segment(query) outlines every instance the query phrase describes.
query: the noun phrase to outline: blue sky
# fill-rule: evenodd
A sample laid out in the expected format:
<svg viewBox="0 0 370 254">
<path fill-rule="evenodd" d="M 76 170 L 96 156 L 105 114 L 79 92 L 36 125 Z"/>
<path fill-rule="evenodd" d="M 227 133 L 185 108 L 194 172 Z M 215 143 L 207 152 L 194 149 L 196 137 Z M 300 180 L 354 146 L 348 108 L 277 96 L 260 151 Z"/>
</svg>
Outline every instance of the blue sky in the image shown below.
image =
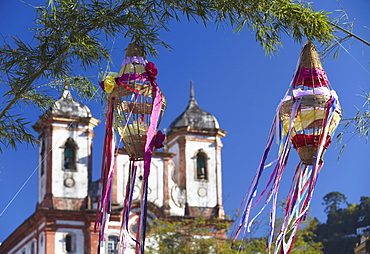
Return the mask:
<svg viewBox="0 0 370 254">
<path fill-rule="evenodd" d="M 291 39 L 283 35 L 283 45 L 276 56 L 266 56 L 250 31 L 244 30 L 237 35 L 228 27 L 220 28 L 210 25 L 206 27 L 185 21 L 181 23 L 174 23 L 170 25 L 171 32 L 162 32 L 162 39 L 174 47 L 171 52 L 159 47 L 159 59 L 148 59 L 154 62 L 159 70 L 158 83 L 169 102 L 160 129 L 167 128 L 174 119 L 184 111 L 188 103 L 190 81 L 194 81 L 195 91 L 195 98 L 201 108 L 215 115 L 221 127 L 229 133 L 223 140 L 223 190 L 224 206 L 227 214 L 233 215 L 240 204 L 255 173 L 264 149 L 268 133 L 276 107 L 288 89 L 302 46 Z M 0 243 L 17 227 L 35 211 L 37 199 L 37 174 L 31 175 L 37 167 L 37 149 L 23 144 L 16 151 L 4 150 L 0 157 Z M 319 177 L 311 204 L 311 214 L 324 223 L 326 217 L 322 203 L 322 197 L 329 192 L 338 191 L 346 195 L 350 203 L 358 203 L 361 196 L 370 196 L 369 144 L 355 136 L 348 144 L 340 160 L 338 160 L 339 149 L 333 142 L 325 155 L 325 164 Z M 349 49 L 348 53 L 342 49 L 338 60 L 324 59 L 323 65 L 332 86 L 337 92 L 344 112 L 343 118 L 352 118 L 356 112 L 355 106 L 361 107 L 364 102 L 362 89 L 370 92 L 370 47 L 353 40 L 343 44 Z M 0 32 L 3 36 L 16 35 L 32 44 L 32 34 L 27 28 L 33 27 L 34 9 L 16 0 L 1 0 L 0 11 Z M 341 0 L 340 4 L 345 9 L 351 20 L 355 19 L 353 32 L 370 42 L 370 2 L 366 0 Z M 99 179 L 104 127 L 102 123 L 95 129 L 93 179 Z M 124 57 L 124 49 L 130 41 L 118 37 L 108 45 L 112 47 L 113 63 L 110 67 L 112 71 L 118 70 Z M 284 199 L 289 189 L 291 180 L 296 164 L 298 155 L 292 150 L 280 191 L 280 199 Z M 316 9 L 332 11 L 340 8 L 336 0 L 321 0 L 313 4 Z M 37 109 L 30 107 L 19 109 L 15 112 L 24 114 L 33 125 L 42 113 Z M 102 119 L 104 107 L 98 102 L 91 101 L 87 103 L 96 118 Z M 96 77 L 100 67 L 106 69 L 106 63 L 79 74 Z M 14 196 L 30 176 L 30 179 L 12 202 L 7 206 Z M 1 95 L 6 88 L 1 85 Z M 96 94 L 98 101 L 101 93 Z M 351 137 L 347 135 L 345 140 Z"/>
</svg>

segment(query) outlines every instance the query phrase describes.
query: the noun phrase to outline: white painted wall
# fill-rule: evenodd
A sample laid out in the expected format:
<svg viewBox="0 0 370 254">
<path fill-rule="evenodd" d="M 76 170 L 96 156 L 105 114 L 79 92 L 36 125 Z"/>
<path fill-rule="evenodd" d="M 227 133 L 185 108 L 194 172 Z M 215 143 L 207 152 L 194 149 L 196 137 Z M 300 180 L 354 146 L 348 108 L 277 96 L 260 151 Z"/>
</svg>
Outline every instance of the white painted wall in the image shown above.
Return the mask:
<svg viewBox="0 0 370 254">
<path fill-rule="evenodd" d="M 125 192 L 126 188 L 126 182 L 128 178 L 129 162 L 129 157 L 125 155 L 119 154 L 117 157 L 116 165 L 117 169 L 117 172 L 115 176 L 117 181 L 117 203 L 123 205 Z"/>
<path fill-rule="evenodd" d="M 150 173 L 148 180 L 149 182 L 148 187 L 148 201 L 154 203 L 156 206 L 161 207 L 164 205 L 164 162 L 162 158 L 157 158 L 153 157 L 151 162 Z"/>
<path fill-rule="evenodd" d="M 217 189 L 216 166 L 216 151 L 215 144 L 206 141 L 202 142 L 196 141 L 187 141 L 186 146 L 186 164 L 187 184 L 186 182 L 187 190 L 187 201 L 189 206 L 200 207 L 213 207 L 217 205 Z M 207 164 L 208 174 L 208 178 L 206 181 L 202 181 L 196 180 L 196 155 L 199 149 L 203 149 L 203 152 L 207 154 L 208 158 Z M 188 137 L 201 138 L 214 141 L 216 138 L 204 136 L 202 137 L 188 135 Z M 199 196 L 198 193 L 200 188 L 205 189 L 207 194 L 203 197 Z"/>
<path fill-rule="evenodd" d="M 38 240 L 38 254 L 45 254 L 45 246 L 46 248 L 45 241 L 45 232 L 41 232 L 39 235 Z"/>
<path fill-rule="evenodd" d="M 154 203 L 157 207 L 162 207 L 164 203 L 164 191 L 163 193 L 164 185 L 164 162 L 162 158 L 157 158 L 153 157 L 151 161 L 150 172 L 148 180 L 148 201 Z M 117 180 L 117 200 L 119 204 L 123 204 L 126 187 L 127 182 L 130 170 L 129 156 L 121 154 L 117 158 L 117 172 L 116 176 Z M 144 162 L 140 160 L 137 164 L 137 171 L 135 183 L 135 187 L 133 197 L 133 202 L 139 201 L 142 186 L 142 182 L 139 178 L 144 172 Z"/>
<path fill-rule="evenodd" d="M 88 193 L 88 167 L 89 143 L 89 139 L 84 132 L 78 131 L 74 131 L 72 127 L 72 130 L 60 129 L 56 129 L 53 133 L 53 153 L 52 188 L 52 192 L 55 197 L 78 198 L 85 198 Z M 77 155 L 77 170 L 74 172 L 70 172 L 63 170 L 63 162 L 64 160 L 63 155 L 64 149 L 63 147 L 66 141 L 70 136 L 78 144 Z M 66 187 L 64 184 L 64 180 L 69 177 L 73 178 L 75 182 L 74 187 Z M 53 127 L 65 127 L 65 125 L 54 123 Z M 87 126 L 79 126 L 77 127 L 87 129 Z"/>
<path fill-rule="evenodd" d="M 39 145 L 38 154 L 39 162 L 38 167 L 39 165 L 38 176 L 38 203 L 41 203 L 43 200 L 46 193 L 46 176 L 47 174 L 46 169 L 47 159 L 46 161 L 46 156 L 48 153 L 48 151 L 46 149 L 47 144 L 47 140 L 44 135 L 44 137 L 41 139 L 45 139 L 44 143 L 45 145 L 45 157 L 43 164 L 44 162 L 44 173 L 45 174 L 41 175 L 41 171 L 42 159 L 43 159 L 41 155 L 42 145 Z"/>
<path fill-rule="evenodd" d="M 69 233 L 73 235 L 73 250 L 75 250 L 71 253 L 81 254 L 79 253 L 84 253 L 84 235 L 82 229 L 66 228 L 59 228 L 56 233 L 55 236 L 55 240 L 54 244 L 55 244 L 54 254 L 65 254 L 64 249 L 65 239 L 65 235 Z"/>
<path fill-rule="evenodd" d="M 136 249 L 135 241 L 132 239 L 136 239 L 136 235 L 135 235 L 131 232 L 129 232 L 125 230 L 123 233 L 126 240 L 125 245 L 126 243 L 126 248 L 124 254 L 135 254 L 135 247 Z M 108 224 L 108 228 L 105 232 L 105 239 L 108 240 L 109 236 L 116 236 L 118 237 L 120 233 L 118 228 L 117 230 L 117 228 L 121 226 L 120 222 L 113 221 L 109 221 Z M 129 216 L 128 227 L 130 231 L 132 224 L 136 224 L 139 219 L 137 215 L 140 211 L 139 207 L 131 210 L 130 217 Z M 157 218 L 154 214 L 149 211 L 148 212 L 147 221 L 150 224 L 154 224 L 151 222 Z M 100 253 L 103 254 L 107 253 L 107 243 L 105 240 L 100 247 Z M 149 236 L 145 241 L 145 247 L 154 243 L 153 239 L 151 239 L 149 234 Z"/>
<path fill-rule="evenodd" d="M 174 182 L 174 183 L 178 184 L 178 180 L 179 162 L 179 146 L 177 142 L 175 141 L 179 138 L 177 137 L 168 144 L 170 153 L 174 153 L 175 155 L 172 159 L 173 162 L 175 166 L 174 170 L 171 175 L 172 179 Z"/>
<path fill-rule="evenodd" d="M 36 242 L 35 238 L 36 231 L 34 231 L 19 241 L 19 243 L 15 246 L 13 248 L 9 253 L 16 254 L 22 254 L 22 251 L 25 251 L 25 253 L 30 253 L 30 249 L 31 249 L 32 242 Z"/>
<path fill-rule="evenodd" d="M 169 197 L 170 215 L 177 216 L 183 216 L 185 211 L 186 195 L 186 194 L 185 190 L 181 190 L 178 186 L 174 179 L 174 175 L 176 174 L 176 166 L 174 162 L 168 164 L 168 185 Z"/>
</svg>

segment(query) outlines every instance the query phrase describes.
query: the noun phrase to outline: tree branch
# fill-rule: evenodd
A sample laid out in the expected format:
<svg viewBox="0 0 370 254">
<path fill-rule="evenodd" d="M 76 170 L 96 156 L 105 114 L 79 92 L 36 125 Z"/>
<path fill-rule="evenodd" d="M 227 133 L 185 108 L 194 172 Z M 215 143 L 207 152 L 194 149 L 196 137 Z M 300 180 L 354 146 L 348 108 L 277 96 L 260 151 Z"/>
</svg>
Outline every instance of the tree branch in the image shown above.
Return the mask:
<svg viewBox="0 0 370 254">
<path fill-rule="evenodd" d="M 341 27 L 334 23 L 330 22 L 331 25 L 345 33 L 346 33 L 350 36 L 355 38 L 362 42 L 368 46 L 370 46 L 370 43 L 360 37 L 345 29 Z"/>
</svg>

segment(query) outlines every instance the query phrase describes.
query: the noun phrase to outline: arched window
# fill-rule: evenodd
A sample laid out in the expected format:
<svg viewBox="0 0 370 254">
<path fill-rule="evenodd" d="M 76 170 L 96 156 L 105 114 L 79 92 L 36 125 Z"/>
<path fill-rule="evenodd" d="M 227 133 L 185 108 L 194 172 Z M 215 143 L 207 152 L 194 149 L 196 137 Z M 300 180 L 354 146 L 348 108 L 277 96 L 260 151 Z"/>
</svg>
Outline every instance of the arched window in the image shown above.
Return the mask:
<svg viewBox="0 0 370 254">
<path fill-rule="evenodd" d="M 137 233 L 139 221 L 139 217 L 140 216 L 136 215 L 136 219 L 131 223 L 130 223 L 131 225 L 129 227 L 129 231 L 134 237 Z M 148 235 L 151 231 L 151 224 L 150 224 L 152 220 L 150 217 L 151 217 L 149 213 L 149 217 L 146 221 L 146 232 Z"/>
<path fill-rule="evenodd" d="M 72 253 L 74 250 L 74 240 L 75 242 L 73 235 L 74 234 L 68 233 L 64 235 L 64 252 L 68 253 Z"/>
<path fill-rule="evenodd" d="M 31 252 L 29 253 L 34 254 L 35 254 L 35 242 L 32 242 L 31 247 Z"/>
<path fill-rule="evenodd" d="M 66 169 L 72 170 L 76 170 L 76 156 L 77 146 L 75 142 L 72 138 L 68 138 L 64 146 L 64 161 L 63 168 Z"/>
<path fill-rule="evenodd" d="M 118 237 L 116 236 L 108 236 L 107 246 L 106 251 L 107 254 L 118 254 L 118 248 L 117 250 L 118 241 Z"/>
<path fill-rule="evenodd" d="M 43 245 L 44 239 L 43 234 L 40 234 L 40 247 L 44 246 Z"/>
<path fill-rule="evenodd" d="M 44 175 L 45 169 L 45 160 L 46 158 L 45 154 L 46 150 L 45 143 L 45 137 L 42 137 L 41 147 L 40 156 L 40 161 L 41 159 L 40 165 L 41 163 L 40 168 L 40 174 L 41 176 Z"/>
<path fill-rule="evenodd" d="M 198 180 L 207 180 L 208 178 L 207 162 L 208 156 L 204 153 L 202 149 L 200 149 L 196 156 L 196 176 Z"/>
</svg>

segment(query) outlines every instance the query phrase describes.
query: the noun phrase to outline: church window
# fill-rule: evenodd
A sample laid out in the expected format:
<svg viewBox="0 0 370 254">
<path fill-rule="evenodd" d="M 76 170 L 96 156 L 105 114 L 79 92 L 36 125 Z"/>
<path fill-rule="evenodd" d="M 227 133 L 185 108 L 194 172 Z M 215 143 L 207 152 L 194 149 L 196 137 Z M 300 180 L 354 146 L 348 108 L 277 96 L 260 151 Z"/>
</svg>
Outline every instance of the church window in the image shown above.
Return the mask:
<svg viewBox="0 0 370 254">
<path fill-rule="evenodd" d="M 207 180 L 208 176 L 207 177 L 208 172 L 207 167 L 207 161 L 208 157 L 206 153 L 204 153 L 202 149 L 200 149 L 197 154 L 196 157 L 196 178 L 199 180 Z"/>
<path fill-rule="evenodd" d="M 67 169 L 71 170 L 76 170 L 76 158 L 77 146 L 75 142 L 72 138 L 68 138 L 64 146 L 64 162 L 63 167 L 66 171 Z"/>
<path fill-rule="evenodd" d="M 133 237 L 134 236 L 137 234 L 139 225 L 139 216 L 140 215 L 136 214 L 136 218 L 130 224 L 129 229 L 129 231 Z M 150 218 L 156 218 L 155 214 L 154 216 L 149 210 L 148 214 L 150 214 L 146 217 L 148 217 L 146 221 L 146 233 L 149 234 L 150 234 L 151 230 L 151 223 L 152 219 Z"/>
<path fill-rule="evenodd" d="M 29 253 L 34 254 L 35 254 L 35 244 L 36 243 L 32 242 L 31 247 L 31 252 Z"/>
<path fill-rule="evenodd" d="M 118 254 L 118 248 L 117 250 L 118 242 L 118 237 L 116 236 L 109 236 L 108 239 L 107 244 L 107 248 L 106 253 L 109 254 Z"/>
<path fill-rule="evenodd" d="M 41 248 L 43 245 L 44 239 L 42 234 L 40 234 L 40 244 Z"/>
<path fill-rule="evenodd" d="M 73 234 L 69 233 L 67 233 L 66 235 L 65 233 L 64 240 L 64 252 L 68 253 L 72 253 L 74 250 L 74 238 Z"/>
<path fill-rule="evenodd" d="M 40 163 L 40 174 L 41 176 L 44 175 L 45 169 L 45 158 L 46 160 L 45 151 L 45 137 L 42 137 L 41 147 L 40 158 L 41 162 Z"/>
</svg>

